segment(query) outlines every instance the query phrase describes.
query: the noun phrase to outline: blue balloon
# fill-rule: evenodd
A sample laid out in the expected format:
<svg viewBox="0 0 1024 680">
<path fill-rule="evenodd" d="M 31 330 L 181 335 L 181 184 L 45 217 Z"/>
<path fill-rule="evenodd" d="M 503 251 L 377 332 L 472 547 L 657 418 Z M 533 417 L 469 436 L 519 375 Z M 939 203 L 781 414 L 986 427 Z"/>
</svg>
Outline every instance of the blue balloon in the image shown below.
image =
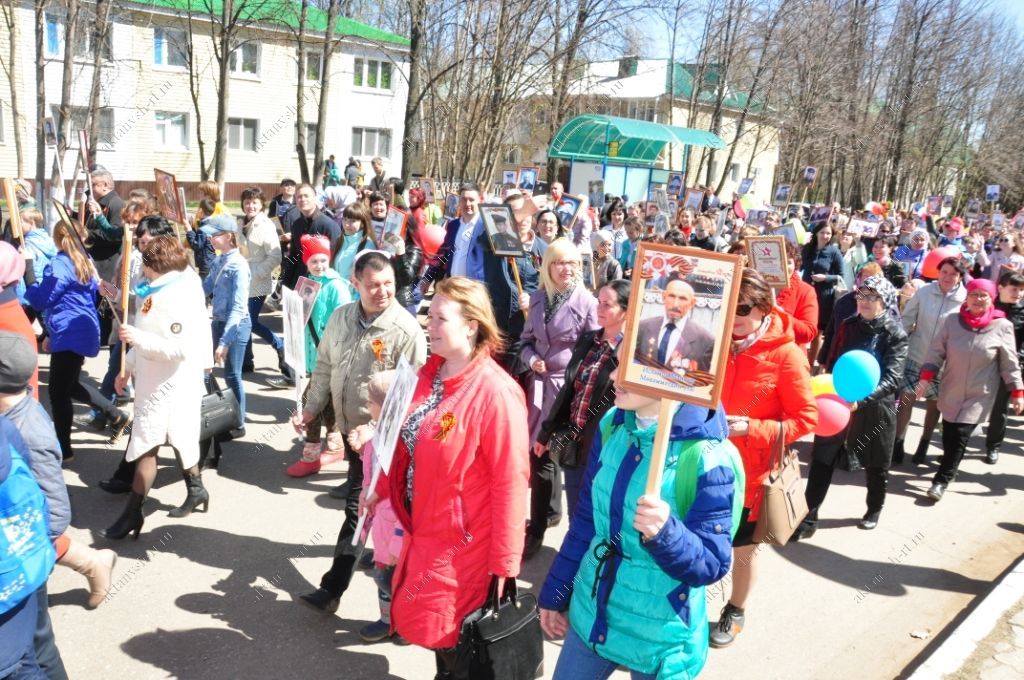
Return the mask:
<svg viewBox="0 0 1024 680">
<path fill-rule="evenodd" d="M 841 398 L 850 403 L 863 399 L 871 394 L 877 386 L 880 380 L 881 372 L 878 362 L 872 354 L 862 350 L 852 350 L 840 356 L 833 368 L 833 379 L 836 392 Z"/>
</svg>

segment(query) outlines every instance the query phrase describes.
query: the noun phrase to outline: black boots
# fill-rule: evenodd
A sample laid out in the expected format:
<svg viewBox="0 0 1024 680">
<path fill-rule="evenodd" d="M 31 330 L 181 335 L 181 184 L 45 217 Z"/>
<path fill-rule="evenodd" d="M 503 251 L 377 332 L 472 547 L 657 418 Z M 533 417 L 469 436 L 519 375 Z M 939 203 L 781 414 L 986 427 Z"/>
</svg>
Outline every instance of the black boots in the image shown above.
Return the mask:
<svg viewBox="0 0 1024 680">
<path fill-rule="evenodd" d="M 169 511 L 168 517 L 180 518 L 187 517 L 202 504 L 204 513 L 208 510 L 209 493 L 203 485 L 200 473 L 195 473 L 185 472 L 183 474 L 187 489 L 187 496 L 182 505 Z"/>
<path fill-rule="evenodd" d="M 120 540 L 124 538 L 130 533 L 134 533 L 133 540 L 137 540 L 144 522 L 143 506 L 145 501 L 145 497 L 133 491 L 130 495 L 125 509 L 115 523 L 100 533 L 107 539 Z"/>
<path fill-rule="evenodd" d="M 905 440 L 897 438 L 895 441 L 892 456 L 892 465 L 901 465 L 904 461 L 905 456 L 904 441 Z"/>
<path fill-rule="evenodd" d="M 922 439 L 912 459 L 913 464 L 918 465 L 925 464 L 927 457 L 927 453 L 930 443 L 927 439 Z"/>
</svg>

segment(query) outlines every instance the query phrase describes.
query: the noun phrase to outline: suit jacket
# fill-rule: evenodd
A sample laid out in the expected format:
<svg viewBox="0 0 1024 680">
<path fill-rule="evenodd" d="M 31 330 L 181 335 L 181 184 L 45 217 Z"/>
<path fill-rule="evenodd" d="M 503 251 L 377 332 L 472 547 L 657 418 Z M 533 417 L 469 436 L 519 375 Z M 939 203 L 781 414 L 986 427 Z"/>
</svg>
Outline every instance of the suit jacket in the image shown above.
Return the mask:
<svg viewBox="0 0 1024 680">
<path fill-rule="evenodd" d="M 679 340 L 674 348 L 669 348 L 667 359 L 677 352 L 683 358 L 695 360 L 699 370 L 710 371 L 715 341 L 714 336 L 706 329 L 695 322 L 692 317 L 687 317 L 683 331 Z M 661 316 L 642 320 L 639 325 L 637 339 L 637 347 L 636 352 L 641 355 L 653 350 L 656 357 L 661 327 L 664 317 Z"/>
</svg>

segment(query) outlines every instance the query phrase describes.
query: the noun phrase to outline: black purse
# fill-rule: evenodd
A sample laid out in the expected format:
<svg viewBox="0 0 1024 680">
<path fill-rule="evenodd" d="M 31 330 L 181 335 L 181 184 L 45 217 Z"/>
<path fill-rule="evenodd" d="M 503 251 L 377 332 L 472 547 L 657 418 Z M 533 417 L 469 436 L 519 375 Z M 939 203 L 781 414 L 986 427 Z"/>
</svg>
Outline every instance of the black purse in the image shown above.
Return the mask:
<svg viewBox="0 0 1024 680">
<path fill-rule="evenodd" d="M 215 378 L 211 375 L 208 384 L 208 393 L 202 399 L 201 406 L 200 441 L 221 435 L 239 427 L 240 408 L 234 393 L 229 389 L 222 391 L 218 385 Z"/>
<path fill-rule="evenodd" d="M 551 434 L 546 446 L 550 457 L 562 466 L 573 468 L 579 466 L 580 462 L 579 448 L 581 443 L 576 437 L 572 427 L 558 430 Z"/>
<path fill-rule="evenodd" d="M 528 593 L 519 596 L 515 578 L 506 579 L 504 592 L 499 599 L 498 577 L 494 576 L 491 582 L 487 603 L 464 618 L 456 648 L 455 677 L 460 680 L 533 680 L 543 675 L 543 639 L 536 596 Z"/>
</svg>

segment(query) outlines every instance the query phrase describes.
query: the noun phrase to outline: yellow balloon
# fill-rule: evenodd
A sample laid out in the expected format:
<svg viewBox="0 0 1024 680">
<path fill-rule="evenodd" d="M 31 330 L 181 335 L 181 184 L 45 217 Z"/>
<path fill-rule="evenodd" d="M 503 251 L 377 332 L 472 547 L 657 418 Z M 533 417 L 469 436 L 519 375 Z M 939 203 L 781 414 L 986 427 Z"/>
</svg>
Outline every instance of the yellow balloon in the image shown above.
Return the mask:
<svg viewBox="0 0 1024 680">
<path fill-rule="evenodd" d="M 820 374 L 811 378 L 811 385 L 812 391 L 815 397 L 822 395 L 837 394 L 833 382 L 833 376 L 830 374 Z"/>
</svg>

